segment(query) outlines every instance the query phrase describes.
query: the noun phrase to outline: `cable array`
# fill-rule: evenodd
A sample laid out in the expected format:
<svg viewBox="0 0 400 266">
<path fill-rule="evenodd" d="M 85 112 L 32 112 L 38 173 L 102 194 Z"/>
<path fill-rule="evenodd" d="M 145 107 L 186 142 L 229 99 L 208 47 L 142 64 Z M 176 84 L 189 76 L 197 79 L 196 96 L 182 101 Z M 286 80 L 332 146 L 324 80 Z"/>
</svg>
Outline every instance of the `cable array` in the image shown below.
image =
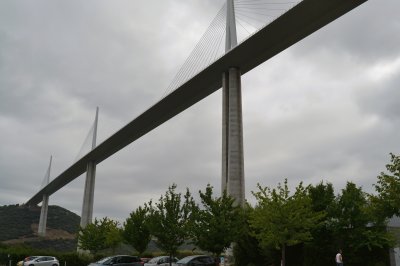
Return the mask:
<svg viewBox="0 0 400 266">
<path fill-rule="evenodd" d="M 224 41 L 226 22 L 226 5 L 224 5 L 219 11 L 211 23 L 206 31 L 202 36 L 199 41 L 174 78 L 164 93 L 163 97 L 184 83 L 210 64 L 215 61 L 215 59 L 223 54 L 224 45 L 222 45 L 223 39 Z"/>
<path fill-rule="evenodd" d="M 95 122 L 93 122 L 92 126 L 91 126 L 83 143 L 81 146 L 79 151 L 77 155 L 74 160 L 74 162 L 76 162 L 84 156 L 82 155 L 85 155 L 91 151 L 92 147 L 93 135 L 95 124 Z"/>
<path fill-rule="evenodd" d="M 41 184 L 40 189 L 44 188 L 49 182 L 50 178 L 49 180 L 50 176 L 50 166 L 49 166 L 46 171 L 44 178 Z"/>
<path fill-rule="evenodd" d="M 211 23 L 172 81 L 165 91 L 162 98 L 176 89 L 225 54 L 226 18 L 227 6 L 225 3 Z M 234 0 L 238 45 L 253 34 L 261 29 L 303 0 Z"/>
<path fill-rule="evenodd" d="M 285 0 L 234 0 L 237 27 L 238 43 L 243 41 L 256 32 L 261 29 L 299 3 L 302 0 L 283 1 Z"/>
</svg>

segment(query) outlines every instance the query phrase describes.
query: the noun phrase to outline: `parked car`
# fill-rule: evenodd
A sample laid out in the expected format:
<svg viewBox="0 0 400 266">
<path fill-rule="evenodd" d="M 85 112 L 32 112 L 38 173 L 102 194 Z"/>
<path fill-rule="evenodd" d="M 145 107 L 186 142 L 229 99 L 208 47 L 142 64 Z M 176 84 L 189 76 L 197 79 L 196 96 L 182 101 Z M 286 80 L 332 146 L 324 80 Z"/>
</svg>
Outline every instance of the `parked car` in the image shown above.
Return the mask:
<svg viewBox="0 0 400 266">
<path fill-rule="evenodd" d="M 38 256 L 29 256 L 25 258 L 24 259 L 24 260 L 18 262 L 17 265 L 18 266 L 24 266 L 24 262 L 30 260 L 31 260 L 37 257 Z"/>
<path fill-rule="evenodd" d="M 96 262 L 92 263 L 91 263 L 87 266 L 100 266 L 104 265 L 123 266 L 143 266 L 144 263 L 142 262 L 140 258 L 136 256 L 122 255 L 118 255 L 116 256 L 112 256 L 104 258 Z"/>
<path fill-rule="evenodd" d="M 192 256 L 189 256 L 182 259 L 176 262 L 174 265 L 183 266 L 215 266 L 217 265 L 213 257 L 205 255 L 196 255 Z"/>
<path fill-rule="evenodd" d="M 154 266 L 158 265 L 163 266 L 169 266 L 170 264 L 170 257 L 168 256 L 159 256 L 151 259 L 151 260 L 144 264 L 144 266 Z M 174 257 L 173 257 L 171 261 L 172 262 L 174 263 L 178 261 L 178 259 Z"/>
<path fill-rule="evenodd" d="M 25 266 L 59 266 L 59 262 L 57 258 L 56 257 L 48 256 L 33 256 L 26 258 L 27 260 L 22 264 Z"/>
</svg>

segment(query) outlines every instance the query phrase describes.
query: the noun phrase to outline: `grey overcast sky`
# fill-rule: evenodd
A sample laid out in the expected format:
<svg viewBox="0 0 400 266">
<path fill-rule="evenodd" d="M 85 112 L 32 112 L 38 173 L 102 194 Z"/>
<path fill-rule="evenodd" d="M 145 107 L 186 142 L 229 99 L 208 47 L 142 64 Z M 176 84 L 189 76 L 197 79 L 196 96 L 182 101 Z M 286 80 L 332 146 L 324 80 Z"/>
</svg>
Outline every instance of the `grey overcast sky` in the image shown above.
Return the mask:
<svg viewBox="0 0 400 266">
<path fill-rule="evenodd" d="M 72 164 L 93 122 L 96 106 L 100 106 L 98 144 L 160 99 L 176 73 L 222 5 L 224 0 L 125 0 L 113 1 L 97 0 L 79 1 L 41 0 L 31 1 L 1 0 L 0 8 L 0 205 L 24 203 L 39 190 L 48 166 L 50 155 L 53 155 L 51 180 Z M 338 194 L 348 180 L 354 182 L 368 192 L 372 192 L 376 177 L 389 161 L 389 152 L 400 154 L 400 15 L 400 0 L 371 0 L 281 53 L 244 76 L 242 80 L 246 192 L 247 200 L 254 202 L 251 192 L 257 185 L 274 187 L 286 177 L 292 187 L 302 181 L 306 184 L 315 184 L 323 180 L 332 183 Z M 220 193 L 221 151 L 221 90 L 208 97 L 98 165 L 96 181 L 94 216 L 123 220 L 137 207 L 152 199 L 157 200 L 173 182 L 178 184 L 178 192 L 188 187 L 195 195 L 209 183 Z M 50 204 L 62 206 L 80 215 L 83 195 L 84 177 L 83 175 L 50 197 Z"/>
</svg>

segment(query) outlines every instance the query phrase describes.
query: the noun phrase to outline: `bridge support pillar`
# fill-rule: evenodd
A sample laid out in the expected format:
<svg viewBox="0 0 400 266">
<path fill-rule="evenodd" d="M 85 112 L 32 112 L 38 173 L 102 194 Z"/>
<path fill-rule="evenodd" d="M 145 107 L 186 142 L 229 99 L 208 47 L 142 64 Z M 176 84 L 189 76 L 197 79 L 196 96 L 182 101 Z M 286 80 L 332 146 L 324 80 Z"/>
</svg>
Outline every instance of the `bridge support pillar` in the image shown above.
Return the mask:
<svg viewBox="0 0 400 266">
<path fill-rule="evenodd" d="M 90 161 L 87 166 L 86 177 L 84 192 L 82 208 L 80 227 L 85 228 L 88 224 L 92 222 L 93 210 L 94 201 L 94 197 L 95 179 L 96 165 L 94 161 Z M 97 129 L 99 109 L 97 106 L 96 113 L 93 127 L 92 146 L 92 151 L 96 146 Z"/>
<path fill-rule="evenodd" d="M 245 200 L 244 167 L 243 142 L 243 137 L 241 87 L 241 74 L 239 68 L 230 68 L 228 72 L 223 73 L 223 116 L 222 129 L 223 133 L 222 140 L 222 176 L 221 191 L 227 190 L 228 195 L 234 197 L 237 205 L 243 205 Z"/>
<path fill-rule="evenodd" d="M 93 162 L 89 162 L 87 166 L 87 170 L 85 186 L 84 193 L 82 209 L 82 212 L 80 226 L 84 229 L 88 224 L 92 222 L 93 209 L 94 199 L 95 177 L 96 168 L 96 164 Z"/>
<path fill-rule="evenodd" d="M 49 196 L 47 195 L 43 195 L 40 218 L 39 217 L 38 234 L 39 236 L 44 237 L 46 234 L 46 228 L 47 222 L 48 210 Z M 50 160 L 49 165 L 47 171 L 45 175 L 44 181 L 44 185 L 48 185 L 50 180 L 50 175 L 52 160 L 52 156 L 50 156 Z"/>
<path fill-rule="evenodd" d="M 39 220 L 38 233 L 39 236 L 44 237 L 46 234 L 46 228 L 48 212 L 48 208 L 49 196 L 45 195 L 43 195 L 40 218 Z"/>
</svg>

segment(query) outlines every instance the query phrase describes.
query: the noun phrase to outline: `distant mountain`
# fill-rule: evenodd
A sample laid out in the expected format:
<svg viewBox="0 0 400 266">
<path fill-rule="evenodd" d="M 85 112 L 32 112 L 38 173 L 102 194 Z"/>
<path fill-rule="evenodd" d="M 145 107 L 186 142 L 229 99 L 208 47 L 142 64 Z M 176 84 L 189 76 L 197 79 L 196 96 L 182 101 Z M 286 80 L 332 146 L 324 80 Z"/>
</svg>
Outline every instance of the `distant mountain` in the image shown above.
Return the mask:
<svg viewBox="0 0 400 266">
<path fill-rule="evenodd" d="M 47 223 L 46 238 L 39 238 L 37 234 L 41 207 L 30 207 L 23 205 L 8 205 L 6 206 L 0 206 L 0 242 L 8 244 L 18 244 L 23 243 L 30 246 L 35 247 L 39 246 L 44 248 L 48 245 L 56 250 L 59 245 L 61 249 L 76 249 L 76 236 L 79 228 L 80 218 L 79 216 L 65 209 L 58 206 L 49 206 Z"/>
<path fill-rule="evenodd" d="M 0 243 L 15 245 L 22 244 L 40 250 L 46 250 L 50 249 L 58 251 L 75 251 L 77 246 L 77 237 L 80 221 L 79 216 L 65 209 L 58 206 L 49 206 L 47 224 L 46 237 L 37 237 L 38 226 L 41 209 L 40 207 L 28 207 L 24 205 L 9 205 L 7 206 L 0 206 Z M 131 254 L 134 249 L 130 246 L 122 243 L 118 249 L 118 253 Z M 153 239 L 149 244 L 147 252 L 161 252 Z M 194 250 L 196 247 L 190 244 L 185 244 L 180 247 L 181 250 Z"/>
</svg>

